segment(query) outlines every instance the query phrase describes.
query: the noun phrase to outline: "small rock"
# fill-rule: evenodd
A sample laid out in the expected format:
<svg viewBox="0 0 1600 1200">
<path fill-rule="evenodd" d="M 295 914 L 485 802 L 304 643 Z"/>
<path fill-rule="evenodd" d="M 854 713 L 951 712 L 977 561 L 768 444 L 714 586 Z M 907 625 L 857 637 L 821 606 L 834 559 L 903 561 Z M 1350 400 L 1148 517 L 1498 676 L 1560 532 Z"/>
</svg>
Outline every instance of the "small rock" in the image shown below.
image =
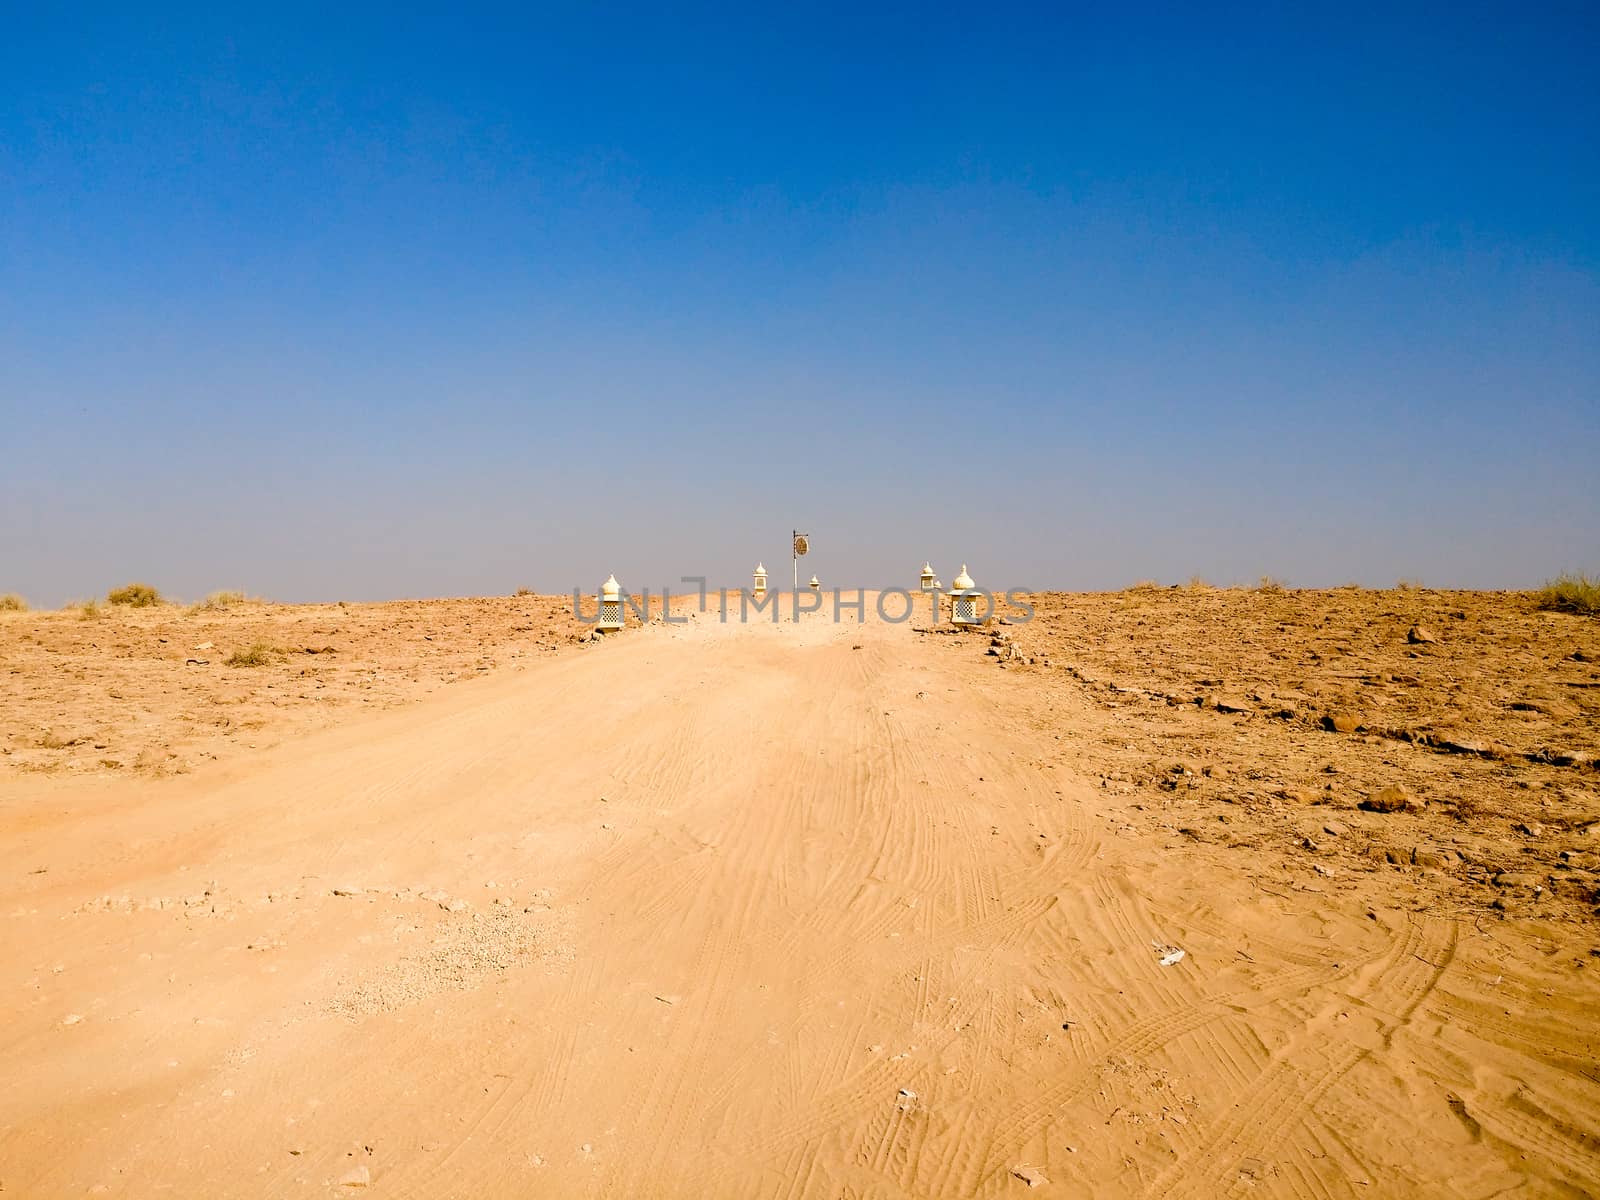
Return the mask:
<svg viewBox="0 0 1600 1200">
<path fill-rule="evenodd" d="M 1020 1165 L 1013 1168 L 1012 1175 L 1023 1182 L 1030 1188 L 1043 1186 L 1049 1182 L 1043 1171 L 1036 1167 Z"/>
<path fill-rule="evenodd" d="M 1492 882 L 1497 887 L 1519 889 L 1538 889 L 1542 887 L 1543 878 L 1540 874 L 1533 872 L 1501 872 L 1494 876 Z"/>
<path fill-rule="evenodd" d="M 365 1164 L 358 1164 L 343 1174 L 337 1182 L 337 1186 L 349 1188 L 365 1188 L 371 1185 L 371 1173 Z"/>
<path fill-rule="evenodd" d="M 363 888 L 350 885 L 335 886 L 332 890 L 332 894 L 336 896 L 347 897 L 363 895 L 364 891 Z"/>
<path fill-rule="evenodd" d="M 1407 642 L 1414 645 L 1421 644 L 1434 644 L 1437 640 L 1436 636 L 1424 626 L 1414 624 L 1407 632 Z"/>
<path fill-rule="evenodd" d="M 1357 714 L 1346 711 L 1328 713 L 1324 715 L 1321 722 L 1324 729 L 1344 734 L 1352 734 L 1358 731 L 1363 725 L 1362 718 Z"/>
<path fill-rule="evenodd" d="M 70 1026 L 78 1024 L 84 1019 L 82 1015 L 74 1013 L 65 1016 L 61 1023 L 65 1026 Z"/>
<path fill-rule="evenodd" d="M 1215 707 L 1218 712 L 1226 714 L 1243 714 L 1253 712 L 1254 706 L 1247 700 L 1239 697 L 1229 696 L 1219 696 L 1215 702 Z"/>
<path fill-rule="evenodd" d="M 1382 813 L 1393 813 L 1406 809 L 1410 803 L 1410 798 L 1403 788 L 1396 785 L 1390 785 L 1361 801 L 1359 807 L 1367 811 Z"/>
</svg>

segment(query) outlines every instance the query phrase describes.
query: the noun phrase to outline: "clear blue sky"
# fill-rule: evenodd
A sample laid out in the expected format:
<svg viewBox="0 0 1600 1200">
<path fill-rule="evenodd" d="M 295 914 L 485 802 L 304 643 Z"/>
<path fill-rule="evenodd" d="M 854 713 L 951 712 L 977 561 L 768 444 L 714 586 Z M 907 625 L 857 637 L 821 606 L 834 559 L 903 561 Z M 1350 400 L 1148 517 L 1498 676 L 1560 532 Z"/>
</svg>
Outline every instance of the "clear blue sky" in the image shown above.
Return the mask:
<svg viewBox="0 0 1600 1200">
<path fill-rule="evenodd" d="M 636 589 L 693 573 L 736 584 L 758 557 L 784 568 L 788 530 L 810 527 L 824 583 L 907 582 L 926 557 L 949 579 L 964 559 L 981 585 L 1094 588 L 1153 578 L 1345 583 L 1522 586 L 1600 558 L 1600 10 L 1589 4 L 1240 10 L 837 6 L 449 7 L 430 19 L 385 6 L 319 5 L 242 18 L 194 8 L 12 6 L 0 45 L 0 584 L 49 605 L 138 577 L 188 598 L 227 585 L 285 599 L 381 598 L 593 587 L 611 570 Z"/>
</svg>

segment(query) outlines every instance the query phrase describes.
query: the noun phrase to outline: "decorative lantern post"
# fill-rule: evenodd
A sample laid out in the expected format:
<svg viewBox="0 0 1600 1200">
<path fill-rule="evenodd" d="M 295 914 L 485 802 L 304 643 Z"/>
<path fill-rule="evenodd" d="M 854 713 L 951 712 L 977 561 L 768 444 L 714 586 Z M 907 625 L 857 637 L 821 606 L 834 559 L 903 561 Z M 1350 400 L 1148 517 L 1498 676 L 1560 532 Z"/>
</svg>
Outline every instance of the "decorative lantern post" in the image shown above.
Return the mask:
<svg viewBox="0 0 1600 1200">
<path fill-rule="evenodd" d="M 815 591 L 820 589 L 820 583 L 817 576 L 813 575 L 809 582 L 809 587 Z"/>
<path fill-rule="evenodd" d="M 761 599 L 765 597 L 767 589 L 767 573 L 763 564 L 759 563 L 753 574 L 753 593 L 756 599 Z"/>
<path fill-rule="evenodd" d="M 935 590 L 937 584 L 934 572 L 929 563 L 925 562 L 924 566 L 921 571 L 920 580 L 921 590 L 925 592 Z"/>
<path fill-rule="evenodd" d="M 620 586 L 613 573 L 601 587 L 599 597 L 599 617 L 596 628 L 601 631 L 617 631 L 623 628 L 623 606 Z"/>
<path fill-rule="evenodd" d="M 960 573 L 953 582 L 950 593 L 952 608 L 951 618 L 952 624 L 959 628 L 971 628 L 978 624 L 976 613 L 976 599 L 980 594 L 967 571 L 967 566 L 963 564 Z"/>
</svg>

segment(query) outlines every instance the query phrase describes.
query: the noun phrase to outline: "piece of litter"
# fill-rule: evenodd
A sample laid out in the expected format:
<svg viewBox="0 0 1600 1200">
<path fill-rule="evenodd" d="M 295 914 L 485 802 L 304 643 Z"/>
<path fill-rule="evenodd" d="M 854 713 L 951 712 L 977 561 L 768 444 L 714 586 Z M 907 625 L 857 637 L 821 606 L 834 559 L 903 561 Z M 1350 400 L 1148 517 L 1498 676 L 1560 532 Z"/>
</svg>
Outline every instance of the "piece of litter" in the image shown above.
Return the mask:
<svg viewBox="0 0 1600 1200">
<path fill-rule="evenodd" d="M 1022 1181 L 1030 1188 L 1042 1186 L 1049 1182 L 1043 1171 L 1036 1167 L 1019 1165 L 1013 1168 L 1012 1173 L 1014 1177 Z"/>
<path fill-rule="evenodd" d="M 1160 957 L 1160 966 L 1172 966 L 1183 960 L 1186 955 L 1186 951 L 1180 948 L 1158 942 L 1152 942 L 1153 949 Z"/>
</svg>

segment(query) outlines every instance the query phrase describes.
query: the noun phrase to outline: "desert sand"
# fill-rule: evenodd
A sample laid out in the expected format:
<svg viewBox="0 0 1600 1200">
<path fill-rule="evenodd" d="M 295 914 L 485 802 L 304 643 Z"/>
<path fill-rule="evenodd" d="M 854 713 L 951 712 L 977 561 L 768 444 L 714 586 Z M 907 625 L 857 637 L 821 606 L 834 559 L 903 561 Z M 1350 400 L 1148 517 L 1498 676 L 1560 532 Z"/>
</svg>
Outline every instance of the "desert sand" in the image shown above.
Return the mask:
<svg viewBox="0 0 1600 1200">
<path fill-rule="evenodd" d="M 0 616 L 0 1189 L 8 1196 L 778 1197 L 1089 1196 L 1580 1196 L 1600 1190 L 1600 773 L 1600 626 L 1511 594 L 1177 589 L 1033 597 L 1035 619 L 959 634 L 876 620 L 653 624 L 592 642 L 560 597 L 464 601 Z M 231 652 L 260 641 L 282 651 L 258 667 L 226 667 Z"/>
</svg>

